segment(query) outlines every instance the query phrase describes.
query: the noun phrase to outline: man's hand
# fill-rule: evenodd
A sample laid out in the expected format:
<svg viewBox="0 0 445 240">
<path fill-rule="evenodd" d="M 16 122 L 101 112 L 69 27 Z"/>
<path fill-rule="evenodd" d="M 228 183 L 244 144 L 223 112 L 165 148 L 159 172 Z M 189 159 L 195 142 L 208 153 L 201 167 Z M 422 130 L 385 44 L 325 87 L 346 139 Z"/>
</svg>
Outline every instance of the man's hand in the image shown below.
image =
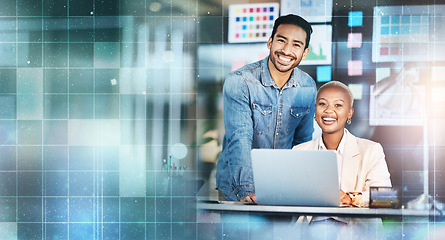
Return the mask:
<svg viewBox="0 0 445 240">
<path fill-rule="evenodd" d="M 248 195 L 240 199 L 241 202 L 251 202 L 256 203 L 256 194 L 254 193 L 249 195 Z"/>
<path fill-rule="evenodd" d="M 341 204 L 346 204 L 350 205 L 352 204 L 352 200 L 349 195 L 344 192 L 341 190 L 340 189 Z"/>
</svg>

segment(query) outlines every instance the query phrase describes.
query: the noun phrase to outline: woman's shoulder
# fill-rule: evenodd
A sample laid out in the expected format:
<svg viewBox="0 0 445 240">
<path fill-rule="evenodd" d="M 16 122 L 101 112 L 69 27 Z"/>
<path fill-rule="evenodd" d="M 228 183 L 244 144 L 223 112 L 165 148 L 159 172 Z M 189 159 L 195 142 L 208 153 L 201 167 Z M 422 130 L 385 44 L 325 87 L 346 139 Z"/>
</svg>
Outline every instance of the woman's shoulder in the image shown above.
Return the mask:
<svg viewBox="0 0 445 240">
<path fill-rule="evenodd" d="M 367 146 L 381 146 L 381 144 L 377 142 L 373 141 L 369 139 L 362 138 L 356 137 L 357 141 L 360 145 Z"/>
<path fill-rule="evenodd" d="M 383 149 L 380 143 L 374 141 L 369 139 L 362 138 L 355 136 L 350 133 L 350 135 L 356 140 L 358 147 L 363 151 L 383 150 Z"/>
</svg>

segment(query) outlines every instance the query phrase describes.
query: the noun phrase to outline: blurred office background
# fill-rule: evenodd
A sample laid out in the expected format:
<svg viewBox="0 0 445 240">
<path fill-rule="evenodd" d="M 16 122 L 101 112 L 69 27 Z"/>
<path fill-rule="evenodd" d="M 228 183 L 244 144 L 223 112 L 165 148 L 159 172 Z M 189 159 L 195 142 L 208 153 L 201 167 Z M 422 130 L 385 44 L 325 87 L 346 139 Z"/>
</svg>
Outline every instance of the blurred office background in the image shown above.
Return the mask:
<svg viewBox="0 0 445 240">
<path fill-rule="evenodd" d="M 236 4 L 277 4 L 273 14 L 283 14 L 290 9 L 313 6 L 323 10 L 322 19 L 314 19 L 313 55 L 301 68 L 314 78 L 318 86 L 332 79 L 343 81 L 354 90 L 356 110 L 349 129 L 353 134 L 380 142 L 384 148 L 393 184 L 401 188 L 403 201 L 407 202 L 426 192 L 438 201 L 445 202 L 444 156 L 445 152 L 444 121 L 445 61 L 443 54 L 445 46 L 444 8 L 439 1 L 391 0 L 386 1 L 316 0 L 287 1 L 283 0 L 59 0 L 0 0 L 0 239 L 199 239 L 199 230 L 212 226 L 198 224 L 194 208 L 196 199 L 214 197 L 214 170 L 223 135 L 222 88 L 225 76 L 233 69 L 268 56 L 266 43 L 254 35 L 251 40 L 229 39 L 229 35 L 238 30 L 229 18 L 230 6 Z"/>
</svg>

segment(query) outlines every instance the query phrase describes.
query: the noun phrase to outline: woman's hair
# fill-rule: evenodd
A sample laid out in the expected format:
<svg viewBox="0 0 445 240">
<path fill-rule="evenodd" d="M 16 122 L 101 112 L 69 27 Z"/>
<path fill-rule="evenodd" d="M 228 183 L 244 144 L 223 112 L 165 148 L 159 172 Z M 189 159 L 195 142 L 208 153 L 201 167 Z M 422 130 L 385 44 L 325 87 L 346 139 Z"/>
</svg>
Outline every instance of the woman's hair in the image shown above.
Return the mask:
<svg viewBox="0 0 445 240">
<path fill-rule="evenodd" d="M 331 87 L 335 87 L 345 91 L 348 93 L 350 100 L 351 104 L 351 108 L 353 107 L 353 103 L 354 99 L 352 92 L 349 88 L 348 86 L 343 83 L 339 81 L 331 81 L 326 83 L 320 87 L 317 93 L 316 99 L 318 99 L 318 97 L 320 93 L 323 89 Z"/>
</svg>

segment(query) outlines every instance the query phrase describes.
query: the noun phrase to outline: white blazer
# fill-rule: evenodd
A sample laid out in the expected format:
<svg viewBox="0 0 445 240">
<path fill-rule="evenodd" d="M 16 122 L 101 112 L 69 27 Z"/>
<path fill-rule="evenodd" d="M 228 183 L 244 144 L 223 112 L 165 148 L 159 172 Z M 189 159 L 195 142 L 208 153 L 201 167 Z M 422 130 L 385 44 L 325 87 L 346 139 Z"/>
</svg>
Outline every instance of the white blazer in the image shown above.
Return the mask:
<svg viewBox="0 0 445 240">
<path fill-rule="evenodd" d="M 365 139 L 356 137 L 347 130 L 345 128 L 345 142 L 342 167 L 341 174 L 342 172 L 340 187 L 344 192 L 362 192 L 362 200 L 365 205 L 369 205 L 369 187 L 372 186 L 391 187 L 390 174 L 388 170 L 382 146 L 378 143 Z M 293 147 L 294 150 L 318 150 L 318 144 L 322 135 L 311 141 L 299 144 Z"/>
</svg>

